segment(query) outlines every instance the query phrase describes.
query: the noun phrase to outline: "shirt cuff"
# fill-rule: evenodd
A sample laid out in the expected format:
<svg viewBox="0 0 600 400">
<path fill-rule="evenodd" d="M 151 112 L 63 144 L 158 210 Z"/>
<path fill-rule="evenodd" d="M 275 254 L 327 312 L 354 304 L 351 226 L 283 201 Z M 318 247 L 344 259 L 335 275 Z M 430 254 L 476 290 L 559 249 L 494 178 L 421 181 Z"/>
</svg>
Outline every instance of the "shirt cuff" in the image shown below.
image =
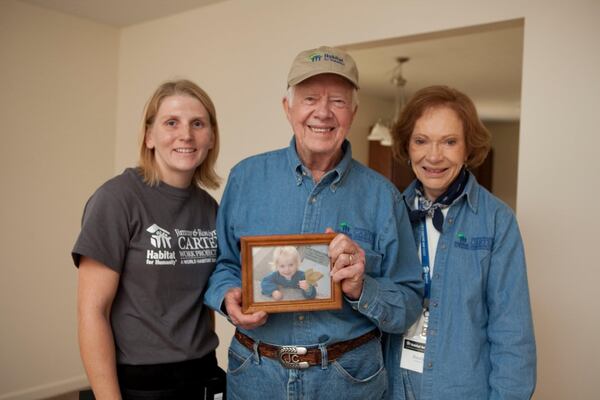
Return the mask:
<svg viewBox="0 0 600 400">
<path fill-rule="evenodd" d="M 363 288 L 360 296 L 358 300 L 352 300 L 345 296 L 345 300 L 350 304 L 353 309 L 359 311 L 360 313 L 367 314 L 369 310 L 373 307 L 375 300 L 378 285 L 375 279 L 367 275 L 364 275 Z"/>
</svg>

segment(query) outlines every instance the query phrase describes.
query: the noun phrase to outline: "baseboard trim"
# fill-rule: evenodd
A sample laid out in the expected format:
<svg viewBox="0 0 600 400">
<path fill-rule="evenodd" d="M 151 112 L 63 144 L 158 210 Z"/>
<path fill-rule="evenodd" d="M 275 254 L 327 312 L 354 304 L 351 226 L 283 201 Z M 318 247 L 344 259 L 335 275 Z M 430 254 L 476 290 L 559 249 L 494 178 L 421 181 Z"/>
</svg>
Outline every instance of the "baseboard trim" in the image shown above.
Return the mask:
<svg viewBox="0 0 600 400">
<path fill-rule="evenodd" d="M 89 387 L 88 379 L 85 375 L 75 377 L 30 388 L 3 394 L 0 394 L 0 400 L 31 400 L 42 399 Z"/>
</svg>

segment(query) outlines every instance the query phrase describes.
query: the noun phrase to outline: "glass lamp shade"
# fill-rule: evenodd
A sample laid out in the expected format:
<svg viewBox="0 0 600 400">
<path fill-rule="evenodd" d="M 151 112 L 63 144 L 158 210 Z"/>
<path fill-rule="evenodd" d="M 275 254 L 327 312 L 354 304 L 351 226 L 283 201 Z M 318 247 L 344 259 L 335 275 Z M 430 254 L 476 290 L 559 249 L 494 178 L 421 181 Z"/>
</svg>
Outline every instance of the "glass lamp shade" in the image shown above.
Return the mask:
<svg viewBox="0 0 600 400">
<path fill-rule="evenodd" d="M 381 145 L 386 146 L 392 146 L 392 141 L 390 128 L 381 122 L 377 122 L 373 127 L 369 135 L 368 135 L 367 139 L 371 141 L 379 141 Z"/>
</svg>

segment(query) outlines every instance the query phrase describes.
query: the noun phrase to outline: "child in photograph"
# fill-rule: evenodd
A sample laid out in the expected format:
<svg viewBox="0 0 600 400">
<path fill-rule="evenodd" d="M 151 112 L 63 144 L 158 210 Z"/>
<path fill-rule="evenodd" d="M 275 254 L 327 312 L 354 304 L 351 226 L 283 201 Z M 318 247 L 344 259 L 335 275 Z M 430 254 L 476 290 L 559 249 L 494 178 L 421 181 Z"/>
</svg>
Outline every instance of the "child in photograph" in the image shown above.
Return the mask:
<svg viewBox="0 0 600 400">
<path fill-rule="evenodd" d="M 262 279 L 261 286 L 262 293 L 273 298 L 274 301 L 282 300 L 284 296 L 282 288 L 292 288 L 302 290 L 303 297 L 310 300 L 316 297 L 316 291 L 315 287 L 307 282 L 304 271 L 299 271 L 301 260 L 300 254 L 295 246 L 280 246 L 275 249 L 273 255 L 273 265 L 274 271 Z"/>
</svg>

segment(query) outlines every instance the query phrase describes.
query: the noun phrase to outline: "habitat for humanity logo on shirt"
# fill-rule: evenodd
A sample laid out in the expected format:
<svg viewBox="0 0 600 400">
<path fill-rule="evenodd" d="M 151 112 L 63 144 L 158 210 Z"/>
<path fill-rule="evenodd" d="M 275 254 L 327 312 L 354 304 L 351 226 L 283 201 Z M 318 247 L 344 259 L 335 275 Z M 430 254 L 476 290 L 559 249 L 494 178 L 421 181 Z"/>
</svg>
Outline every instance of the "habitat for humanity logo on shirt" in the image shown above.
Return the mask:
<svg viewBox="0 0 600 400">
<path fill-rule="evenodd" d="M 189 230 L 179 229 L 174 229 L 176 237 L 173 241 L 171 234 L 168 230 L 162 228 L 155 223 L 145 230 L 150 233 L 150 245 L 155 249 L 147 249 L 146 254 L 146 265 L 176 265 L 179 258 L 181 264 L 198 264 L 213 263 L 216 261 L 217 249 L 217 239 L 216 230 L 204 230 L 197 228 Z"/>
<path fill-rule="evenodd" d="M 170 232 L 162 228 L 155 224 L 154 224 L 145 230 L 151 234 L 150 239 L 150 243 L 156 250 L 152 249 L 148 249 L 146 255 L 146 264 L 151 265 L 175 265 L 176 262 L 175 251 L 171 251 L 171 237 Z"/>
</svg>

